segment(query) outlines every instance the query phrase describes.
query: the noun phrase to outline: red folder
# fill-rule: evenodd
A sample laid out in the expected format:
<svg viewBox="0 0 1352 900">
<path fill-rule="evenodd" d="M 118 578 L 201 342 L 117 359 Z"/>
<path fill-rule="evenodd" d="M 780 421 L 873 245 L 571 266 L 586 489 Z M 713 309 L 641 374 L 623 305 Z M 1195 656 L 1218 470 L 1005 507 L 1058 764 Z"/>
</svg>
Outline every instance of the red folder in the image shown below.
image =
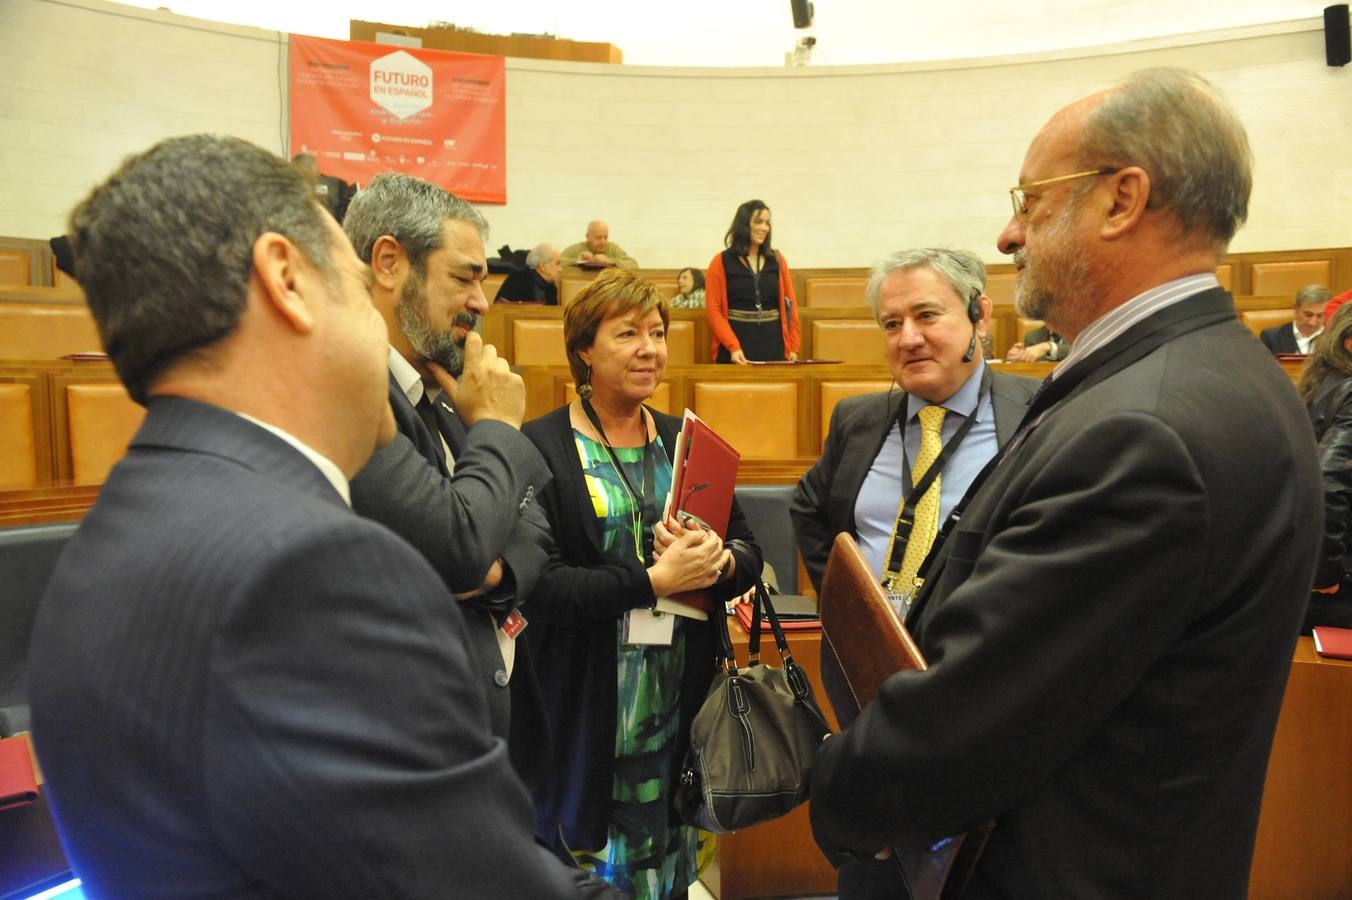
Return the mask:
<svg viewBox="0 0 1352 900">
<path fill-rule="evenodd" d="M 0 740 L 0 810 L 2 810 L 33 803 L 38 795 L 35 773 L 27 741 L 21 737 Z"/>
<path fill-rule="evenodd" d="M 820 617 L 802 618 L 786 617 L 780 610 L 782 595 L 775 595 L 771 601 L 780 615 L 781 628 L 786 632 L 801 631 L 819 631 L 823 628 Z M 743 629 L 749 633 L 752 625 L 753 611 L 753 603 L 740 603 L 733 607 L 735 616 Z M 772 627 L 767 617 L 763 616 L 760 625 L 760 629 L 763 634 L 772 634 Z"/>
<path fill-rule="evenodd" d="M 726 539 L 740 458 L 739 453 L 690 410 L 686 410 L 673 464 L 672 490 L 668 506 L 670 515 L 679 521 L 692 515 L 702 524 Z"/>
<path fill-rule="evenodd" d="M 666 517 L 682 522 L 691 517 L 726 540 L 740 457 L 739 452 L 687 408 L 677 441 L 673 463 L 672 489 L 666 504 Z M 682 592 L 669 599 L 695 607 L 706 614 L 712 612 L 716 605 L 707 590 Z"/>
<path fill-rule="evenodd" d="M 1312 634 L 1316 651 L 1321 656 L 1344 659 L 1352 659 L 1352 629 L 1327 626 L 1317 626 L 1312 629 Z"/>
</svg>

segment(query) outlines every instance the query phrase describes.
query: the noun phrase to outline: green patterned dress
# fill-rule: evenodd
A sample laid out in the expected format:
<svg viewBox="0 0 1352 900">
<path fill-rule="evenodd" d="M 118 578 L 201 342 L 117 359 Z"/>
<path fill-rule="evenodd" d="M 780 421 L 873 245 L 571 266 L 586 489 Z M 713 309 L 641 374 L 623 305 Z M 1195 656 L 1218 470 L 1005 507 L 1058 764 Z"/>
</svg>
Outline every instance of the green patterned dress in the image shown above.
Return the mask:
<svg viewBox="0 0 1352 900">
<path fill-rule="evenodd" d="M 712 854 L 714 836 L 687 826 L 671 827 L 670 818 L 674 745 L 679 725 L 679 693 L 684 667 L 684 621 L 677 617 L 671 646 L 625 644 L 622 640 L 623 618 L 617 620 L 617 718 L 612 806 L 606 846 L 597 851 L 577 853 L 579 863 L 637 899 L 682 896 Z M 605 551 L 641 555 L 636 546 L 635 524 L 642 520 L 604 445 L 574 430 L 574 436 L 591 501 L 602 528 Z M 652 485 L 645 484 L 644 448 L 615 448 L 630 483 L 644 496 L 664 499 L 670 488 L 671 468 L 659 436 L 650 446 L 655 462 Z"/>
</svg>

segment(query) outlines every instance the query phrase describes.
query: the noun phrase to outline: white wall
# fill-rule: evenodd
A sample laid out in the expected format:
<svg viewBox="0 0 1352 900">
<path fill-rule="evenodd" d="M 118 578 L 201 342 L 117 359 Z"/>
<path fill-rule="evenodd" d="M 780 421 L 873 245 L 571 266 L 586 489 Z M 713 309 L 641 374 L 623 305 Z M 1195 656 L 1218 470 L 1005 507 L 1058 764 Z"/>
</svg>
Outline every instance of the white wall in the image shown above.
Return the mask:
<svg viewBox="0 0 1352 900">
<path fill-rule="evenodd" d="M 919 244 L 967 246 L 998 262 L 993 240 L 1009 214 L 1006 188 L 1015 181 L 1028 141 L 1055 108 L 1142 67 L 1172 64 L 1200 70 L 1228 93 L 1248 127 L 1258 165 L 1250 221 L 1231 247 L 1238 252 L 1352 244 L 1352 72 L 1325 67 L 1321 21 L 1312 20 L 1112 47 L 979 61 L 807 69 L 673 69 L 508 60 L 508 205 L 484 208 L 493 226 L 491 246 L 578 241 L 589 218 L 606 217 L 613 237 L 648 267 L 704 265 L 717 250 L 736 204 L 754 196 L 765 200 L 774 211 L 775 241 L 796 267 L 861 266 L 887 250 Z M 124 156 L 167 135 L 205 130 L 237 134 L 280 153 L 283 145 L 284 36 L 88 0 L 0 0 L 0 234 L 43 238 L 61 232 L 67 210 Z"/>
</svg>

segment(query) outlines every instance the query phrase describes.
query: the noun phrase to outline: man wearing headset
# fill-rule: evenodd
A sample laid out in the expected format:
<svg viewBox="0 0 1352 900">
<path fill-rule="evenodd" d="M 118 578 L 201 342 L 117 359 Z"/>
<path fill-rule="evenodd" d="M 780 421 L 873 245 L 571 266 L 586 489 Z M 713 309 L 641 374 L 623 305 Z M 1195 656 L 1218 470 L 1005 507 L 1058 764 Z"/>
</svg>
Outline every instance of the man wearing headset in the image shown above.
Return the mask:
<svg viewBox="0 0 1352 900">
<path fill-rule="evenodd" d="M 984 363 L 981 346 L 990 322 L 992 301 L 983 293 L 987 276 L 980 258 L 967 251 L 925 248 L 893 252 L 874 264 L 867 290 L 868 300 L 885 339 L 886 359 L 898 389 L 846 398 L 834 410 L 822 455 L 797 485 L 791 512 L 798 543 L 814 588 L 818 589 L 832 542 L 839 531 L 852 534 L 900 611 L 913 588 L 917 569 L 934 540 L 935 531 L 985 465 L 1014 433 L 1038 384 L 1034 379 L 997 373 Z"/>
</svg>

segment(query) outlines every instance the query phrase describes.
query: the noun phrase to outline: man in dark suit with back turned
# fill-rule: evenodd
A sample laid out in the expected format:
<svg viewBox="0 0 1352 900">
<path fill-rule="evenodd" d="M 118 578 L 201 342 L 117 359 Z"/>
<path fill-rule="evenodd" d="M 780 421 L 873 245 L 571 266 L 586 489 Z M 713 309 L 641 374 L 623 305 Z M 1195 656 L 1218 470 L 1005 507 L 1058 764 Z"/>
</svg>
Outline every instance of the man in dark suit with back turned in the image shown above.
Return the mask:
<svg viewBox="0 0 1352 900">
<path fill-rule="evenodd" d="M 484 245 L 487 223 L 474 207 L 432 183 L 390 171 L 376 176 L 353 200 L 343 226 L 359 257 L 371 266 L 373 303 L 384 319 L 390 335 L 388 391 L 399 434 L 373 457 L 352 482 L 353 508 L 394 530 L 421 551 L 463 606 L 478 685 L 487 693 L 493 732 L 507 741 L 512 760 L 528 783 L 543 774 L 548 748 L 539 741 L 509 741 L 514 727 L 538 735 L 545 711 L 525 643 L 514 640 L 527 621 L 519 608 L 546 562 L 547 521 L 533 497 L 551 476 L 535 446 L 519 432 L 525 406 L 524 382 L 509 370 L 468 370 L 464 368 L 466 342 L 482 342 L 476 331 L 488 305 L 481 286 L 487 271 Z M 495 348 L 484 344 L 484 357 L 496 358 Z"/>
<path fill-rule="evenodd" d="M 146 420 L 58 563 L 36 619 L 29 675 L 35 737 L 63 842 L 91 897 L 327 897 L 572 896 L 605 891 L 533 842 L 531 802 L 490 729 L 487 704 L 472 680 L 463 617 L 433 569 L 404 540 L 347 508 L 348 479 L 394 431 L 386 390 L 387 333 L 367 293 L 370 274 L 295 168 L 241 140 L 201 135 L 166 141 L 127 162 L 72 213 L 78 275 L 110 358 L 133 398 L 147 406 Z M 475 346 L 465 366 L 484 366 Z"/>
<path fill-rule="evenodd" d="M 1319 474 L 1305 416 L 1290 382 L 1243 326 L 1212 272 L 1246 212 L 1251 181 L 1248 139 L 1233 112 L 1211 85 L 1191 73 L 1153 69 L 1059 111 L 1032 142 L 1013 195 L 1016 211 L 998 242 L 1018 268 L 1017 307 L 1076 343 L 943 543 L 907 620 L 932 666 L 892 676 L 851 727 L 826 741 L 814 762 L 811 813 L 816 839 L 836 863 L 871 857 L 892 845 L 925 845 L 992 820 L 995 826 L 968 888 L 967 897 L 1244 898 L 1271 739 L 1313 570 L 1320 520 Z M 855 896 L 898 896 L 895 885 Z"/>
<path fill-rule="evenodd" d="M 924 438 L 922 410 L 936 405 L 945 411 L 939 424 L 941 444 L 950 449 L 926 494 L 933 492 L 931 527 L 946 516 L 997 449 L 1013 435 L 1038 384 L 1034 379 L 995 372 L 984 363 L 980 344 L 989 327 L 992 301 L 985 295 L 986 269 L 978 256 L 965 251 L 925 248 L 895 252 L 874 264 L 866 295 L 883 335 L 889 369 L 900 390 L 845 398 L 836 406 L 821 457 L 799 482 L 790 509 L 798 544 L 814 587 L 818 589 L 832 542 L 840 531 L 854 535 L 877 576 L 889 581 L 889 568 L 906 585 L 916 572 L 904 565 L 918 566 L 934 537 L 922 517 L 904 540 L 895 532 L 903 494 L 925 511 L 914 491 L 925 475 L 917 467 Z"/>
</svg>

